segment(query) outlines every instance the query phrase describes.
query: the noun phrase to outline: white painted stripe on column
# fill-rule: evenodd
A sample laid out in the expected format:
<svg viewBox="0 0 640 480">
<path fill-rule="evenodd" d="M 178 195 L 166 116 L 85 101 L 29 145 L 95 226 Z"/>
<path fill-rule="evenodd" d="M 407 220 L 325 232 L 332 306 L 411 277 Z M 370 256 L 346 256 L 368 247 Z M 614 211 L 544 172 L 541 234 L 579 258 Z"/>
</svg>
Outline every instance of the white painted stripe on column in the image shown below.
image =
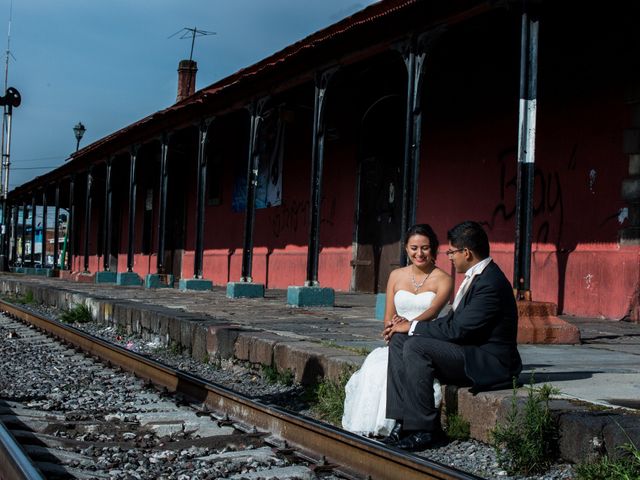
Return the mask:
<svg viewBox="0 0 640 480">
<path fill-rule="evenodd" d="M 526 152 L 524 162 L 527 163 L 535 163 L 535 151 L 536 129 L 536 123 L 537 101 L 536 99 L 526 100 L 527 113 L 527 137 Z"/>
</svg>

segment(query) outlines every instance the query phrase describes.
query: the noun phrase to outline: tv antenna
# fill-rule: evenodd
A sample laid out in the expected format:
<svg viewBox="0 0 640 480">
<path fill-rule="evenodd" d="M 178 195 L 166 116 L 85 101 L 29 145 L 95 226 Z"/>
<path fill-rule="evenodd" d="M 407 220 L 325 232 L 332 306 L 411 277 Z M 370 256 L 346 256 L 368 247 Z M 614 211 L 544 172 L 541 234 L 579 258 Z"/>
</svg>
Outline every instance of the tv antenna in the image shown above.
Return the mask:
<svg viewBox="0 0 640 480">
<path fill-rule="evenodd" d="M 189 60 L 190 62 L 192 60 L 195 41 L 195 37 L 203 36 L 216 35 L 216 32 L 208 31 L 199 29 L 195 27 L 191 28 L 185 27 L 167 38 L 171 38 L 179 34 L 180 34 L 179 39 L 186 39 L 191 38 L 191 47 L 190 51 Z"/>
<path fill-rule="evenodd" d="M 199 36 L 204 36 L 215 35 L 217 32 L 213 32 L 199 29 L 196 27 L 191 28 L 185 27 L 168 37 L 168 39 L 180 34 L 179 39 L 186 39 L 191 38 L 191 46 L 189 58 L 189 67 L 187 81 L 187 92 L 190 91 L 193 74 L 192 61 L 194 46 L 195 42 L 195 38 Z"/>
</svg>

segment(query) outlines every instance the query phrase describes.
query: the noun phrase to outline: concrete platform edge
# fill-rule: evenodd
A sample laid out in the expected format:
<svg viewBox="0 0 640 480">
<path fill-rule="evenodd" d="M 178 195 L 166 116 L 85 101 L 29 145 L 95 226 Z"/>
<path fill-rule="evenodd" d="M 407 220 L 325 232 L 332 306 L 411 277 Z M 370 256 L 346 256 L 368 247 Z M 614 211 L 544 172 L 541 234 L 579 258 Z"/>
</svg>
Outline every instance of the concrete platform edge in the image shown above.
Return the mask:
<svg viewBox="0 0 640 480">
<path fill-rule="evenodd" d="M 62 309 L 68 309 L 79 303 L 87 305 L 96 321 L 117 325 L 131 333 L 139 333 L 145 340 L 158 339 L 166 346 L 179 345 L 197 359 L 230 358 L 273 366 L 279 371 L 291 371 L 298 382 L 309 383 L 319 378 L 337 379 L 346 371 L 356 369 L 365 357 L 352 354 L 349 350 L 332 347 L 303 339 L 297 340 L 259 329 L 253 329 L 234 324 L 225 319 L 207 318 L 150 304 L 88 295 L 84 292 L 74 290 L 75 284 L 56 280 L 60 285 L 43 285 L 27 278 L 4 278 L 0 277 L 0 289 L 3 294 L 24 295 L 31 290 L 35 301 Z M 618 446 L 632 440 L 640 445 L 640 417 L 618 409 L 603 410 L 563 400 L 553 400 L 552 409 L 560 427 L 560 455 L 565 460 L 578 462 L 604 454 L 616 456 Z M 497 422 L 504 419 L 510 406 L 512 391 L 506 390 L 473 394 L 469 390 L 445 386 L 445 397 L 457 403 L 458 413 L 470 423 L 472 438 L 487 442 L 490 438 L 490 432 Z M 525 388 L 518 395 L 526 395 Z"/>
</svg>

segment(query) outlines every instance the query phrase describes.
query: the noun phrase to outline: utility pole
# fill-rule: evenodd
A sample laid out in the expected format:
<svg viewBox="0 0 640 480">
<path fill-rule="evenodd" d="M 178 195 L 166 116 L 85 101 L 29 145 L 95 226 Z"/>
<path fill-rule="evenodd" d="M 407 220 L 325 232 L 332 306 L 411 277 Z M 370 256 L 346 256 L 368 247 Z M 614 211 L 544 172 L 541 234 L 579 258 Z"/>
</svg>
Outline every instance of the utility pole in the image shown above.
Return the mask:
<svg viewBox="0 0 640 480">
<path fill-rule="evenodd" d="M 19 106 L 21 102 L 21 97 L 19 92 L 14 87 L 9 87 L 6 91 L 6 95 L 0 98 L 0 103 L 4 108 L 6 123 L 6 128 L 5 149 L 2 155 L 2 164 L 4 172 L 2 195 L 2 222 L 0 234 L 0 269 L 4 271 L 8 269 L 8 222 L 9 217 L 8 212 L 8 204 L 7 200 L 9 188 L 10 147 L 11 140 L 12 112 L 13 108 Z"/>
</svg>

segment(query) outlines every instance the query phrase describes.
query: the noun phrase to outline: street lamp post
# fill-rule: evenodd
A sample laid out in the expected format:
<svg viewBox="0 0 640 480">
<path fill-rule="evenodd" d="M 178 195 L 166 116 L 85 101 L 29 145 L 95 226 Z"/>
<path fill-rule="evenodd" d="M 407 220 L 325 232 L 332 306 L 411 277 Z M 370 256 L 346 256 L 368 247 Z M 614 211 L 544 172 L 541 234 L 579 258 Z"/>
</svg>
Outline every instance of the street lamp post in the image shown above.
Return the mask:
<svg viewBox="0 0 640 480">
<path fill-rule="evenodd" d="M 79 145 L 82 138 L 86 130 L 85 126 L 80 122 L 73 127 L 74 134 L 77 141 L 76 149 L 76 153 L 79 149 Z"/>
</svg>

